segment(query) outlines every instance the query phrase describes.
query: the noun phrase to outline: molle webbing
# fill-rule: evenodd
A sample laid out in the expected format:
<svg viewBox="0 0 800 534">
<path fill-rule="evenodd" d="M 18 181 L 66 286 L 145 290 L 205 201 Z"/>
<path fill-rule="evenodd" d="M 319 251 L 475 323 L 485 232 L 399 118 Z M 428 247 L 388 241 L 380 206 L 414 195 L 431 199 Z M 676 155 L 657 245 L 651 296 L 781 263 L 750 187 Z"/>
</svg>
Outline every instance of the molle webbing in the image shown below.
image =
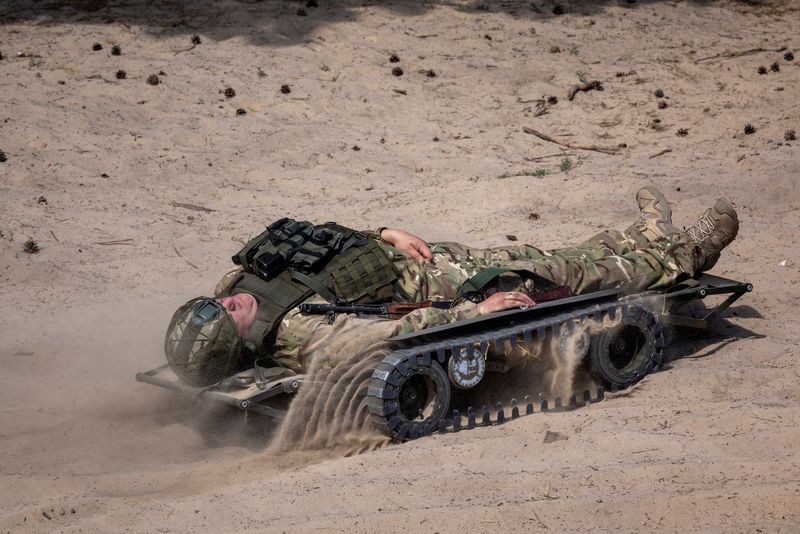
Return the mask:
<svg viewBox="0 0 800 534">
<path fill-rule="evenodd" d="M 270 225 L 262 234 L 251 240 L 232 259 L 234 263 L 242 266 L 243 270 L 256 275 L 267 283 L 282 273 L 288 272 L 289 278 L 307 288 L 311 289 L 330 302 L 343 303 L 353 303 L 367 299 L 372 302 L 391 298 L 390 285 L 399 277 L 399 273 L 378 244 L 361 233 L 334 223 L 328 223 L 316 226 L 307 222 L 284 218 Z"/>
<path fill-rule="evenodd" d="M 272 337 L 285 314 L 315 293 L 332 303 L 339 304 L 381 303 L 391 300 L 393 282 L 399 277 L 399 273 L 389 258 L 375 241 L 356 231 L 331 223 L 316 226 L 307 222 L 282 219 L 267 227 L 266 231 L 250 241 L 232 258 L 234 263 L 241 265 L 244 271 L 227 290 L 227 294 L 246 292 L 257 297 L 258 305 L 255 321 L 246 338 L 255 346 L 257 355 L 265 356 Z"/>
<path fill-rule="evenodd" d="M 341 235 L 336 236 L 328 232 L 320 232 L 315 237 L 316 227 L 308 222 L 283 218 L 269 225 L 266 230 L 246 244 L 232 259 L 235 264 L 241 265 L 244 271 L 256 274 L 265 279 L 270 279 L 287 268 L 296 254 L 298 267 L 309 269 L 342 243 L 335 238 L 341 239 Z M 312 244 L 301 251 L 306 243 Z"/>
<path fill-rule="evenodd" d="M 399 273 L 392 262 L 377 243 L 368 239 L 366 244 L 356 247 L 352 247 L 333 257 L 320 274 L 316 278 L 323 285 L 329 288 L 336 297 L 336 301 L 349 303 L 364 302 L 380 302 L 391 300 L 392 296 L 391 284 L 399 277 Z"/>
</svg>

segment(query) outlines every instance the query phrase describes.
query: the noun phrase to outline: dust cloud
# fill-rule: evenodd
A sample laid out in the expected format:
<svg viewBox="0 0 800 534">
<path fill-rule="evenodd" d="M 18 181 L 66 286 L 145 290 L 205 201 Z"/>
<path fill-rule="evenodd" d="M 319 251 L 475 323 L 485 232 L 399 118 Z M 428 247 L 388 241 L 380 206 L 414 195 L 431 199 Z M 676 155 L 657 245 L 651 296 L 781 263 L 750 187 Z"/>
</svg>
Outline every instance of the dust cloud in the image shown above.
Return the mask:
<svg viewBox="0 0 800 534">
<path fill-rule="evenodd" d="M 620 321 L 621 314 L 617 313 L 613 320 L 606 313 L 600 319 L 594 318 L 585 320 L 568 329 L 563 329 L 560 336 L 554 340 L 556 346 L 551 351 L 551 364 L 553 368 L 548 390 L 551 397 L 560 397 L 565 400 L 573 395 L 582 396 L 583 392 L 588 390 L 593 393 L 599 385 L 592 379 L 589 369 L 591 364 L 588 360 L 591 338 L 601 331 L 615 327 Z"/>
<path fill-rule="evenodd" d="M 513 398 L 521 404 L 527 396 L 535 405 L 542 399 L 547 399 L 551 408 L 556 398 L 560 398 L 565 406 L 572 395 L 582 400 L 584 392 L 589 391 L 594 399 L 599 384 L 590 373 L 588 351 L 590 338 L 598 332 L 615 326 L 619 321 L 619 314 L 614 320 L 605 315 L 601 319 L 591 318 L 575 324 L 571 329 L 562 328 L 557 336 L 549 330 L 545 339 L 535 339 L 529 343 L 521 343 L 512 347 L 508 340 L 504 341 L 503 350 L 498 354 L 491 345 L 485 354 L 488 362 L 494 362 L 505 365 L 506 372 L 488 373 L 477 387 L 469 391 L 455 390 L 453 408 L 458 409 L 463 413 L 469 407 L 479 410 L 484 405 L 493 410 L 499 401 L 507 408 Z"/>
<path fill-rule="evenodd" d="M 323 339 L 311 343 L 305 356 L 309 370 L 303 385 L 291 405 L 287 417 L 270 448 L 272 452 L 315 449 L 338 449 L 345 455 L 375 449 L 389 442 L 389 438 L 372 423 L 366 403 L 367 387 L 374 369 L 391 351 L 390 344 L 385 341 L 395 326 L 389 321 L 375 321 L 355 319 L 346 327 Z"/>
<path fill-rule="evenodd" d="M 310 368 L 301 388 L 291 405 L 287 418 L 278 431 L 269 449 L 272 454 L 301 450 L 336 450 L 345 455 L 377 449 L 390 441 L 384 429 L 380 429 L 372 422 L 366 402 L 368 384 L 374 368 L 395 348 L 385 340 L 391 329 L 391 323 L 363 321 L 352 327 L 347 327 L 333 335 L 312 343 L 307 355 Z M 569 330 L 562 328 L 559 335 L 511 347 L 507 340 L 502 354 L 487 352 L 488 361 L 505 361 L 510 369 L 505 373 L 488 373 L 475 389 L 459 390 L 454 387 L 451 409 L 479 408 L 485 404 L 493 408 L 498 400 L 507 404 L 513 397 L 520 401 L 527 395 L 537 403 L 540 396 L 553 402 L 559 396 L 565 404 L 572 395 L 582 398 L 584 391 L 589 390 L 594 395 L 598 386 L 589 373 L 587 357 L 589 338 L 600 330 L 613 327 L 619 320 L 604 315 L 601 319 L 587 319 Z"/>
</svg>

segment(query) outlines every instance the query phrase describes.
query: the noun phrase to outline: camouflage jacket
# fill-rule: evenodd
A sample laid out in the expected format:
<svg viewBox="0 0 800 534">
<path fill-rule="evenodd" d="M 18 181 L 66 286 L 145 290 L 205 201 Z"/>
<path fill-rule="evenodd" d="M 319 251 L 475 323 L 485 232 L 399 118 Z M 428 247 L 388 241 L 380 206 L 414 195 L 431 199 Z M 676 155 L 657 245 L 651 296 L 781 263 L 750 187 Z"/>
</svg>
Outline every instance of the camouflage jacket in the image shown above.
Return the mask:
<svg viewBox="0 0 800 534">
<path fill-rule="evenodd" d="M 399 320 L 393 320 L 371 317 L 367 318 L 346 314 L 337 314 L 333 323 L 329 323 L 326 316 L 300 313 L 297 307 L 286 314 L 277 330 L 272 358 L 280 364 L 299 372 L 307 366 L 303 356 L 311 352 L 310 347 L 322 345 L 329 336 L 339 335 L 356 327 L 363 327 L 366 322 L 386 321 L 387 337 L 474 317 L 480 315 L 475 304 L 468 301 L 457 302 L 450 309 L 422 308 L 414 311 Z M 395 302 L 420 302 L 426 300 L 452 300 L 456 298 L 458 290 L 465 280 L 476 273 L 480 267 L 457 260 L 446 244 L 430 244 L 434 259 L 427 263 L 420 263 L 410 259 L 400 250 L 379 241 L 382 248 L 398 269 L 400 275 L 393 288 Z M 221 294 L 241 268 L 236 268 L 225 275 L 216 286 L 215 294 Z M 315 294 L 305 302 L 312 303 L 324 303 L 325 299 Z"/>
</svg>

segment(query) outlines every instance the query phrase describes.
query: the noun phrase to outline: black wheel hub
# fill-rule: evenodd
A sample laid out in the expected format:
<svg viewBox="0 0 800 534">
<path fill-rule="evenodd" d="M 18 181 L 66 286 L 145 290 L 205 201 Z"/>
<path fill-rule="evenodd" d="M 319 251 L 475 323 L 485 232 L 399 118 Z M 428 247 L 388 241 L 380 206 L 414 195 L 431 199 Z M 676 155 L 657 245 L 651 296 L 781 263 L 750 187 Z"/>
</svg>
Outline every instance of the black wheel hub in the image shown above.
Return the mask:
<svg viewBox="0 0 800 534">
<path fill-rule="evenodd" d="M 638 353 L 643 345 L 646 341 L 644 334 L 638 327 L 629 324 L 621 329 L 610 343 L 609 357 L 613 366 L 621 370 L 628 366 Z"/>
<path fill-rule="evenodd" d="M 606 387 L 626 387 L 638 381 L 660 364 L 663 344 L 663 332 L 658 321 L 652 312 L 639 306 L 621 307 L 622 316 L 616 325 L 601 330 L 593 335 L 590 349 L 591 373 L 602 381 Z"/>
<path fill-rule="evenodd" d="M 401 387 L 399 395 L 400 412 L 409 420 L 413 420 L 421 416 L 425 408 L 428 404 L 428 390 L 434 386 L 427 381 L 423 375 L 412 375 Z"/>
<path fill-rule="evenodd" d="M 374 371 L 370 382 L 367 401 L 373 421 L 380 427 L 384 427 L 398 440 L 412 439 L 432 433 L 447 415 L 451 395 L 450 384 L 447 373 L 439 362 L 416 354 L 400 350 L 387 355 Z"/>
</svg>

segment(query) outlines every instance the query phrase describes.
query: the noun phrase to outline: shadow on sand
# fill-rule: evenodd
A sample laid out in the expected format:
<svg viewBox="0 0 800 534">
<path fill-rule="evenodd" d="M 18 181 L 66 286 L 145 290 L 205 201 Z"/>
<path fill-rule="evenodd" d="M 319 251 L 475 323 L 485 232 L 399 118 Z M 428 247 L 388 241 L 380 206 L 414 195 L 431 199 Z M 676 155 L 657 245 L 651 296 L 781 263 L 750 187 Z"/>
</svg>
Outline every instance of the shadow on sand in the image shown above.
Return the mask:
<svg viewBox="0 0 800 534">
<path fill-rule="evenodd" d="M 382 10 L 402 18 L 406 33 L 414 36 L 413 18 L 440 6 L 446 6 L 461 12 L 477 14 L 501 13 L 516 19 L 526 18 L 532 21 L 547 22 L 564 15 L 573 16 L 597 16 L 613 6 L 629 9 L 637 9 L 665 2 L 661 0 L 564 1 L 552 0 L 483 0 L 405 1 L 387 2 L 352 0 L 308 0 L 296 1 L 274 0 L 214 0 L 150 2 L 142 0 L 76 0 L 72 1 L 0 0 L 0 25 L 17 22 L 26 22 L 43 25 L 74 24 L 101 25 L 120 25 L 137 34 L 141 27 L 148 34 L 163 36 L 200 35 L 216 41 L 242 36 L 252 44 L 275 47 L 288 46 L 304 42 L 318 29 L 339 23 L 356 21 L 376 10 Z M 734 4 L 759 8 L 773 5 L 775 0 L 732 0 Z M 719 4 L 711 0 L 689 0 L 693 4 L 703 7 Z"/>
</svg>

